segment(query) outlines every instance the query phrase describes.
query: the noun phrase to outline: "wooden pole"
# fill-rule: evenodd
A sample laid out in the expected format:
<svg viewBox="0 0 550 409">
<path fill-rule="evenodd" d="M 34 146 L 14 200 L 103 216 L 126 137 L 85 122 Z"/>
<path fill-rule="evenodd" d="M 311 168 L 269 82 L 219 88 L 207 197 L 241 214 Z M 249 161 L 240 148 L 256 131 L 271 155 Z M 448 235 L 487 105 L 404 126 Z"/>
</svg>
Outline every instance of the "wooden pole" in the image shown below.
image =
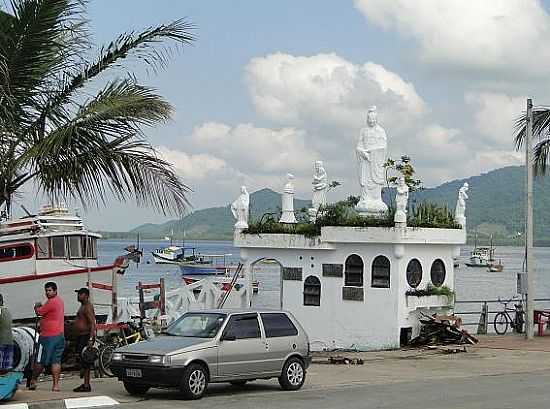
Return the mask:
<svg viewBox="0 0 550 409">
<path fill-rule="evenodd" d="M 526 150 L 526 210 L 525 243 L 527 283 L 527 300 L 526 335 L 527 339 L 532 339 L 534 334 L 534 323 L 533 321 L 535 290 L 534 282 L 536 273 L 533 256 L 533 157 L 532 138 L 533 122 L 532 99 L 527 99 L 527 106 L 526 131 L 526 138 L 525 142 Z"/>
</svg>

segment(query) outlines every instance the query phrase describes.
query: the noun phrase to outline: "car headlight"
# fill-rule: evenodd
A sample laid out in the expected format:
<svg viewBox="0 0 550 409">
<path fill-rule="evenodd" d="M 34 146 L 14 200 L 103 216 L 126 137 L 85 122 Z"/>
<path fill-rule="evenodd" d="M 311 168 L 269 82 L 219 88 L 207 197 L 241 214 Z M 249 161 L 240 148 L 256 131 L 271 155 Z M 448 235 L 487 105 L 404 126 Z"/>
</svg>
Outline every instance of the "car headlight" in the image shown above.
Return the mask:
<svg viewBox="0 0 550 409">
<path fill-rule="evenodd" d="M 116 352 L 112 354 L 112 358 L 110 358 L 114 361 L 121 361 L 123 358 L 123 354 L 121 353 L 116 353 Z"/>
<path fill-rule="evenodd" d="M 149 358 L 149 362 L 153 364 L 157 364 L 168 365 L 170 364 L 170 357 L 168 356 L 155 355 L 151 355 Z"/>
</svg>

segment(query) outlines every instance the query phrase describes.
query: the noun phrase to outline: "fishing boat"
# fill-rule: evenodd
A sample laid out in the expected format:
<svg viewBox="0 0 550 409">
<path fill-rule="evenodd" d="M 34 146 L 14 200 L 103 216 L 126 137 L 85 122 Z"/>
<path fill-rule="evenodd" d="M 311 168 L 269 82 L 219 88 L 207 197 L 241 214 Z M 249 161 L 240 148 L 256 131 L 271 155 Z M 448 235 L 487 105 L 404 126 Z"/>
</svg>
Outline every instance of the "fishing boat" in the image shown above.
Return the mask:
<svg viewBox="0 0 550 409">
<path fill-rule="evenodd" d="M 474 248 L 471 253 L 469 261 L 464 264 L 469 267 L 488 267 L 495 261 L 494 256 L 495 249 L 493 245 L 492 235 L 490 241 L 490 246 L 486 246 L 478 247 L 477 244 L 477 230 L 475 236 L 475 241 Z"/>
<path fill-rule="evenodd" d="M 155 249 L 152 253 L 153 259 L 156 264 L 178 264 L 178 262 L 183 261 L 185 257 L 185 251 L 184 247 L 171 245 L 167 247 Z"/>
<path fill-rule="evenodd" d="M 180 267 L 181 273 L 185 275 L 195 276 L 200 275 L 207 275 L 228 274 L 229 270 L 227 263 L 227 258 L 233 255 L 231 254 L 202 254 L 193 252 L 194 259 L 182 261 L 177 263 Z"/>
<path fill-rule="evenodd" d="M 58 284 L 58 293 L 64 301 L 67 313 L 76 312 L 79 306 L 73 290 L 88 286 L 88 282 L 100 283 L 112 286 L 117 279 L 117 273 L 123 273 L 127 265 L 127 258 L 120 256 L 111 264 L 99 265 L 97 258 L 97 242 L 102 235 L 87 230 L 81 218 L 75 214 L 71 214 L 65 206 L 42 206 L 37 215 L 27 212 L 27 216 L 16 219 L 0 219 L 0 290 L 4 297 L 5 304 L 10 308 L 13 319 L 18 321 L 34 319 L 35 315 L 33 307 L 36 302 L 44 299 L 44 283 L 52 281 Z M 95 304 L 111 305 L 111 293 L 104 291 L 94 291 L 92 295 Z M 101 314 L 103 310 L 99 306 L 96 313 Z"/>
</svg>

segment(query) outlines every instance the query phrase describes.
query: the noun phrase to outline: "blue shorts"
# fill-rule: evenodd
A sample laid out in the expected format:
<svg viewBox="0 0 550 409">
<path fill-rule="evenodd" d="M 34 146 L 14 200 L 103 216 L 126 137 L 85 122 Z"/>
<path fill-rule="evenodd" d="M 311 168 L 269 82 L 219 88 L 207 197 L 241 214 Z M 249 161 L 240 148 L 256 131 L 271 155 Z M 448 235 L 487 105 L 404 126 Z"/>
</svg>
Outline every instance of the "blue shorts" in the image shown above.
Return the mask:
<svg viewBox="0 0 550 409">
<path fill-rule="evenodd" d="M 37 355 L 36 362 L 43 366 L 49 366 L 55 364 L 61 364 L 63 354 L 65 346 L 65 339 L 63 334 L 55 336 L 40 336 L 38 342 L 38 350 Z"/>
</svg>

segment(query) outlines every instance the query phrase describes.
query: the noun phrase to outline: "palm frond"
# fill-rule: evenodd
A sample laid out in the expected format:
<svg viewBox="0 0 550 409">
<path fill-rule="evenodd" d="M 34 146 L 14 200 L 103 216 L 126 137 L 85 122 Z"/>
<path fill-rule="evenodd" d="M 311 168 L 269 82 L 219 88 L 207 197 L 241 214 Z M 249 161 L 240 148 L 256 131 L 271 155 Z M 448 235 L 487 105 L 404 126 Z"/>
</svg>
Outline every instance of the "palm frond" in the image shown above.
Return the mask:
<svg viewBox="0 0 550 409">
<path fill-rule="evenodd" d="M 39 99 L 46 97 L 51 89 L 52 82 L 58 81 L 66 70 L 74 67 L 75 62 L 73 57 L 81 53 L 85 38 L 82 34 L 82 2 L 77 0 L 11 0 L 13 19 L 4 18 L 5 25 L 0 28 L 0 52 L 3 68 L 0 72 L 0 95 L 4 94 L 12 97 L 11 99 L 5 98 L 1 104 L 12 102 L 7 109 L 14 109 L 20 113 L 32 113 L 25 110 L 24 107 L 34 108 Z M 74 40 L 79 36 L 79 41 Z"/>
<path fill-rule="evenodd" d="M 142 126 L 150 126 L 168 119 L 171 111 L 170 105 L 150 89 L 135 84 L 131 79 L 111 82 L 93 99 L 86 103 L 69 123 L 58 127 L 42 139 L 29 145 L 27 150 L 20 158 L 20 167 L 30 167 L 45 192 L 52 196 L 58 192 L 63 196 L 79 197 L 83 203 L 104 203 L 106 191 L 112 191 L 118 199 L 125 200 L 133 196 L 140 205 L 150 204 L 164 212 L 170 210 L 182 211 L 187 204 L 184 193 L 190 191 L 177 177 L 170 164 L 157 157 L 154 149 L 140 138 Z"/>
<path fill-rule="evenodd" d="M 535 145 L 533 159 L 534 163 L 533 164 L 535 175 L 544 175 L 546 172 L 548 164 L 548 157 L 550 146 L 550 109 L 543 107 L 535 107 L 533 110 L 533 137 L 537 138 L 540 141 Z M 525 113 L 516 119 L 516 131 L 515 142 L 516 150 L 520 150 L 524 144 L 526 133 L 526 115 Z"/>
<path fill-rule="evenodd" d="M 180 19 L 168 24 L 149 28 L 139 33 L 131 32 L 122 34 L 114 41 L 100 50 L 100 54 L 92 64 L 87 64 L 71 78 L 67 80 L 60 92 L 49 103 L 50 107 L 55 106 L 64 101 L 76 90 L 80 88 L 88 81 L 109 68 L 120 66 L 121 61 L 132 57 L 145 63 L 155 71 L 166 66 L 169 59 L 171 49 L 167 47 L 155 48 L 159 44 L 166 40 L 174 41 L 178 45 L 191 45 L 196 38 L 193 32 L 196 26 L 184 19 Z"/>
</svg>

